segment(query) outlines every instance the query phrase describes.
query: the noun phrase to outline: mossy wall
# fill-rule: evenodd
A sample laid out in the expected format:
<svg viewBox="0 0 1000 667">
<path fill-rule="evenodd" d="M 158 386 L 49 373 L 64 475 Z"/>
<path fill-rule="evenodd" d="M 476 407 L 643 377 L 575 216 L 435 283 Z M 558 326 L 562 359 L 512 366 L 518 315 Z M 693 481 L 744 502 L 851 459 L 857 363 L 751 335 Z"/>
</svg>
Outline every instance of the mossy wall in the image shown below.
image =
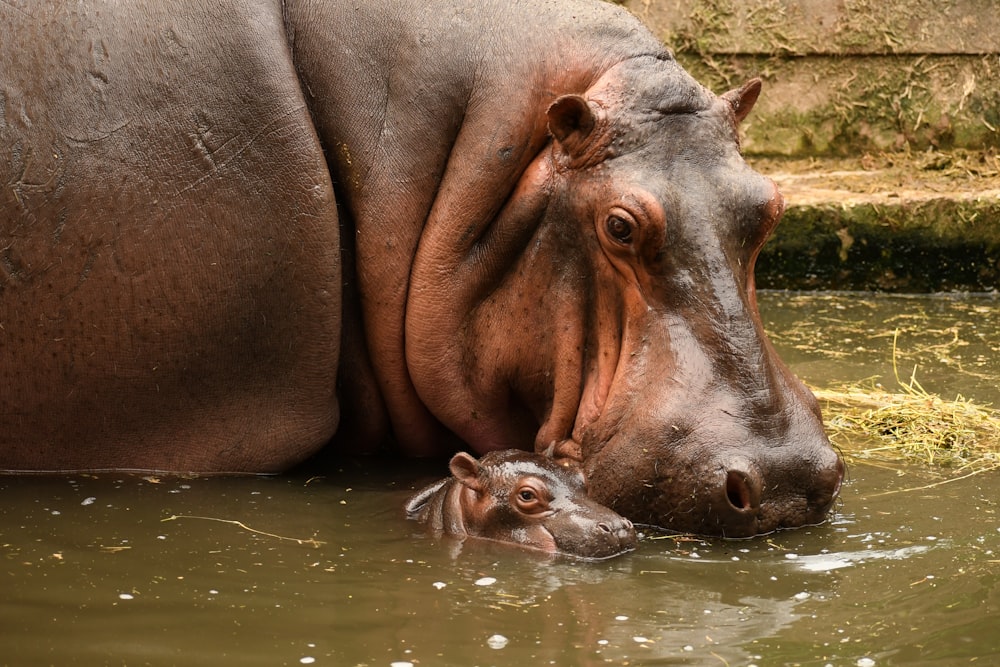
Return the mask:
<svg viewBox="0 0 1000 667">
<path fill-rule="evenodd" d="M 850 155 L 881 151 L 1000 147 L 1000 6 L 993 0 L 668 0 L 628 0 L 623 3 L 657 33 L 695 77 L 718 92 L 733 88 L 752 76 L 760 76 L 766 84 L 763 95 L 745 127 L 745 151 L 750 155 Z"/>
<path fill-rule="evenodd" d="M 1000 202 L 978 202 L 941 199 L 893 207 L 881 207 L 871 204 L 846 207 L 830 205 L 822 212 L 807 207 L 790 209 L 782 222 L 780 236 L 767 246 L 756 271 L 758 283 L 765 288 L 828 289 L 897 292 L 979 292 L 995 290 L 1000 283 L 1000 242 L 995 223 L 1000 217 Z"/>
</svg>

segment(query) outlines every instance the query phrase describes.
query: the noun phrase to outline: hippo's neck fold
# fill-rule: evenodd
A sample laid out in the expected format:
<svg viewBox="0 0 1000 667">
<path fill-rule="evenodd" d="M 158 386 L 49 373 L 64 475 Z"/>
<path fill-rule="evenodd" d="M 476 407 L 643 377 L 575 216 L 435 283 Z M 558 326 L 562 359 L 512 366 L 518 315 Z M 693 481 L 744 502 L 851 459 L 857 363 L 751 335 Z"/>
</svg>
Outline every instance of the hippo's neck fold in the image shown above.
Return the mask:
<svg viewBox="0 0 1000 667">
<path fill-rule="evenodd" d="M 469 317 L 494 286 L 502 282 L 531 235 L 531 216 L 520 215 L 540 202 L 512 200 L 527 168 L 548 143 L 545 109 L 559 94 L 582 93 L 616 63 L 644 54 L 669 55 L 624 9 L 599 3 L 535 4 L 456 2 L 430 13 L 415 5 L 374 0 L 361 3 L 323 3 L 310 0 L 288 0 L 286 13 L 289 38 L 303 88 L 327 154 L 339 200 L 343 201 L 342 236 L 356 265 L 356 275 L 345 277 L 346 299 L 357 298 L 364 330 L 345 329 L 345 341 L 363 340 L 349 352 L 370 359 L 370 372 L 341 372 L 341 386 L 360 386 L 381 396 L 396 439 L 405 451 L 425 454 L 450 448 L 440 422 L 481 450 L 499 447 L 531 445 L 522 426 L 516 435 L 491 436 L 496 423 L 512 421 L 507 411 L 532 413 L 536 408 L 504 404 L 500 386 L 475 396 L 461 370 L 468 365 L 455 341 L 464 338 Z M 497 25 L 518 26 L 515 49 L 510 34 L 496 34 Z"/>
</svg>

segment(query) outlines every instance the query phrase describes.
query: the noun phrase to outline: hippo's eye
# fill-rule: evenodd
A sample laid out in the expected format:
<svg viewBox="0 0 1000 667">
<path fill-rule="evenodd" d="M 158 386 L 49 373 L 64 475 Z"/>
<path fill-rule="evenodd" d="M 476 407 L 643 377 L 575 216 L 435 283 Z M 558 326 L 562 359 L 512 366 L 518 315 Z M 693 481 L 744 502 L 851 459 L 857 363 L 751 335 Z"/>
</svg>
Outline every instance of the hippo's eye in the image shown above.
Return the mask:
<svg viewBox="0 0 1000 667">
<path fill-rule="evenodd" d="M 631 244 L 633 235 L 633 226 L 630 221 L 622 217 L 615 215 L 610 215 L 606 221 L 606 228 L 609 235 L 615 240 L 623 244 Z"/>
<path fill-rule="evenodd" d="M 527 489 L 521 489 L 518 495 L 519 499 L 525 502 L 530 502 L 536 499 L 536 496 L 533 490 Z"/>
</svg>

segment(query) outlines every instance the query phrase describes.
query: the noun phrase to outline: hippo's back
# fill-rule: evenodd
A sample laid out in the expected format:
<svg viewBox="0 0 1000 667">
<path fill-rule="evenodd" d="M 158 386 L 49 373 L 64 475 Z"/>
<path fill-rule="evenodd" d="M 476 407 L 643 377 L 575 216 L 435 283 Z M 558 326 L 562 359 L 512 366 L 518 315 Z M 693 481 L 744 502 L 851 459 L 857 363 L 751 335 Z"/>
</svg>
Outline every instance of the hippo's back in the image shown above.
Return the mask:
<svg viewBox="0 0 1000 667">
<path fill-rule="evenodd" d="M 340 320 L 339 254 L 336 212 L 330 177 L 292 65 L 278 3 L 34 3 L 23 9 L 0 3 L 0 182 L 0 444 L 0 468 L 138 468 L 263 470 L 283 467 L 330 439 L 336 424 L 335 382 Z"/>
</svg>

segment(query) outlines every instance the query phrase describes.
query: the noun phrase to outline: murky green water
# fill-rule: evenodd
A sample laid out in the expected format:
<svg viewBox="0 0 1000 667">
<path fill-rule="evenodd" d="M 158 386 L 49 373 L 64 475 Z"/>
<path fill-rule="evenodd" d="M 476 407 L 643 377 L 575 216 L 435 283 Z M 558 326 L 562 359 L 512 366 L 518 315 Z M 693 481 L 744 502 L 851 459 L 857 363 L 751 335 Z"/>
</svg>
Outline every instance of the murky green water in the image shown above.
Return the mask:
<svg viewBox="0 0 1000 667">
<path fill-rule="evenodd" d="M 635 553 L 598 564 L 547 558 L 488 543 L 437 542 L 403 519 L 400 506 L 413 488 L 444 473 L 442 466 L 354 461 L 325 478 L 155 478 L 127 475 L 0 478 L 0 665 L 299 665 L 374 666 L 497 665 L 983 665 L 1000 663 L 1000 474 L 988 474 L 942 483 L 949 475 L 912 466 L 853 464 L 836 514 L 826 525 L 735 543 L 646 537 Z M 999 403 L 1000 302 L 990 299 L 913 299 L 765 294 L 760 303 L 780 350 L 796 371 L 814 385 L 879 376 L 891 381 L 892 329 L 901 326 L 896 364 L 909 375 L 914 362 L 926 389 Z"/>
</svg>

